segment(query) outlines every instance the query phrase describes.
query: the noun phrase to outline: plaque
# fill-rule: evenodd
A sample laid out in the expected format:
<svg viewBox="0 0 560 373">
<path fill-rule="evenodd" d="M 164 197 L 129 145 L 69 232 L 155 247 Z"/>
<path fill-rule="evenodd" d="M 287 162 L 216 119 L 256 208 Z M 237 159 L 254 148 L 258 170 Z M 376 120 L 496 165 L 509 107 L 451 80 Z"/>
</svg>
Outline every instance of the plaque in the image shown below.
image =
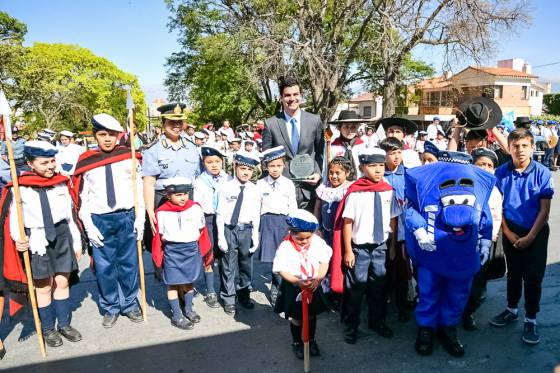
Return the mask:
<svg viewBox="0 0 560 373">
<path fill-rule="evenodd" d="M 298 154 L 291 160 L 289 166 L 289 170 L 291 175 L 291 179 L 295 181 L 301 181 L 305 180 L 309 177 L 315 173 L 315 161 L 310 155 L 306 154 Z"/>
</svg>

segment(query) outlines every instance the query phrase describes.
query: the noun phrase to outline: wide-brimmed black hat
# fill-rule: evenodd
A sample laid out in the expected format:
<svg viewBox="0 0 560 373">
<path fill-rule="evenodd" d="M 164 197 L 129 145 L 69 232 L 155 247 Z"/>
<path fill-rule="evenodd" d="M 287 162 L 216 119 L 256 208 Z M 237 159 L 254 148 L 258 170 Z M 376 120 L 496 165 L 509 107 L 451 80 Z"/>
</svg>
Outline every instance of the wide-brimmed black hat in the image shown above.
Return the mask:
<svg viewBox="0 0 560 373">
<path fill-rule="evenodd" d="M 476 97 L 468 100 L 459 105 L 459 112 L 457 116 L 465 121 L 467 128 L 478 130 L 479 129 L 486 129 L 493 128 L 502 121 L 502 111 L 498 104 L 493 100 L 487 97 Z"/>
<path fill-rule="evenodd" d="M 406 135 L 412 134 L 416 132 L 418 128 L 416 123 L 408 119 L 400 117 L 394 116 L 390 117 L 381 119 L 380 123 L 383 127 L 386 132 L 389 127 L 396 126 L 401 127 Z"/>
<path fill-rule="evenodd" d="M 531 117 L 524 116 L 520 116 L 515 119 L 514 123 L 516 127 L 525 128 L 530 128 L 532 121 L 530 118 Z"/>
<path fill-rule="evenodd" d="M 342 110 L 339 114 L 338 119 L 328 123 L 340 125 L 345 124 L 357 124 L 367 122 L 371 122 L 371 119 L 365 119 L 360 117 L 355 111 L 351 110 Z"/>
</svg>

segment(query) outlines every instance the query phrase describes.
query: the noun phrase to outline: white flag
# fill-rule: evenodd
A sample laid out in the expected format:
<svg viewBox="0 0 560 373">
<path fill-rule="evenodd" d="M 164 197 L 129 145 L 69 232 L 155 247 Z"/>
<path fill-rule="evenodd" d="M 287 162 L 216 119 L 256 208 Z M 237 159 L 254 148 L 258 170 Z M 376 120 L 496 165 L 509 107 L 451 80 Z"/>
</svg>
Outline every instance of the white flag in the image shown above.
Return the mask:
<svg viewBox="0 0 560 373">
<path fill-rule="evenodd" d="M 11 140 L 12 138 L 12 131 L 10 119 L 11 113 L 11 109 L 8 102 L 3 90 L 0 90 L 0 114 L 1 116 L 2 114 L 5 133 L 5 138 Z"/>
</svg>

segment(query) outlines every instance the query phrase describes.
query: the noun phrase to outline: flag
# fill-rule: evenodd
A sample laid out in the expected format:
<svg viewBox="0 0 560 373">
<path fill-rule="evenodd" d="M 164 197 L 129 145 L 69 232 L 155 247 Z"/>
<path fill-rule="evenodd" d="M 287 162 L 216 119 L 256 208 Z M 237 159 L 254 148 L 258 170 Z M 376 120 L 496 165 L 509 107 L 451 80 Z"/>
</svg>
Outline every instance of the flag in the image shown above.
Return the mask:
<svg viewBox="0 0 560 373">
<path fill-rule="evenodd" d="M 9 105 L 8 101 L 3 91 L 4 90 L 0 90 L 0 115 L 2 115 L 3 119 L 3 123 L 5 135 L 6 138 L 10 140 L 12 139 L 12 130 L 10 121 L 11 109 Z"/>
</svg>

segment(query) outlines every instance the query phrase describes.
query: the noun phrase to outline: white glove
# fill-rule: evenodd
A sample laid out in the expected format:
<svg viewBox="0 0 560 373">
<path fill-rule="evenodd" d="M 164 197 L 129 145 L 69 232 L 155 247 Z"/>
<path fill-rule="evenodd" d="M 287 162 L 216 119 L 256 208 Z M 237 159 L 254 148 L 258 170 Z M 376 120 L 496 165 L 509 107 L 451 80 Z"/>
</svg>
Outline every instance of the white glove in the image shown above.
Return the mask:
<svg viewBox="0 0 560 373">
<path fill-rule="evenodd" d="M 86 227 L 86 231 L 89 241 L 90 246 L 98 247 L 99 248 L 104 246 L 103 241 L 104 237 L 103 236 L 97 228 L 93 225 Z"/>
<path fill-rule="evenodd" d="M 220 250 L 224 253 L 227 253 L 228 249 L 228 245 L 225 239 L 218 239 L 218 246 Z"/>
<path fill-rule="evenodd" d="M 492 241 L 490 240 L 484 239 L 480 239 L 478 243 L 478 252 L 480 256 L 481 264 L 482 265 L 483 265 L 488 261 L 490 252 L 490 249 L 492 245 Z"/>
<path fill-rule="evenodd" d="M 256 245 L 252 247 L 249 249 L 249 254 L 253 254 L 255 251 L 256 253 L 256 251 L 258 247 L 258 245 Z"/>
<path fill-rule="evenodd" d="M 144 220 L 142 219 L 136 219 L 134 223 L 134 232 L 135 232 L 137 236 L 137 240 L 141 240 L 143 239 L 144 229 Z"/>
<path fill-rule="evenodd" d="M 414 235 L 421 249 L 427 251 L 434 251 L 436 250 L 436 246 L 434 240 L 429 237 L 428 233 L 425 228 L 422 227 L 414 231 Z"/>
</svg>

